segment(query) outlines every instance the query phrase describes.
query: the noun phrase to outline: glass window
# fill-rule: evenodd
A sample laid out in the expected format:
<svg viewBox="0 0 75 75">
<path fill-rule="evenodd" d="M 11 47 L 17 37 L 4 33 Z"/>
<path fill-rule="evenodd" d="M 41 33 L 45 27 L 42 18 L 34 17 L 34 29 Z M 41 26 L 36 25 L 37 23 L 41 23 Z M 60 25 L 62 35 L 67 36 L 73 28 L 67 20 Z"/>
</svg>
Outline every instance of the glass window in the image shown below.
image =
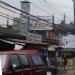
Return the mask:
<svg viewBox="0 0 75 75">
<path fill-rule="evenodd" d="M 0 55 L 1 59 L 1 66 L 3 69 L 6 62 L 7 56 L 8 55 L 3 54 Z"/>
<path fill-rule="evenodd" d="M 37 57 L 40 64 L 43 64 L 42 58 L 39 56 Z"/>
<path fill-rule="evenodd" d="M 20 54 L 21 60 L 21 61 L 23 65 L 25 68 L 29 66 L 29 62 L 27 56 L 22 54 L 21 56 Z"/>
<path fill-rule="evenodd" d="M 32 56 L 32 59 L 35 65 L 42 65 L 43 63 L 42 58 L 39 56 Z"/>
<path fill-rule="evenodd" d="M 20 69 L 21 68 L 17 55 L 11 55 L 10 60 L 10 65 L 15 69 Z"/>
</svg>

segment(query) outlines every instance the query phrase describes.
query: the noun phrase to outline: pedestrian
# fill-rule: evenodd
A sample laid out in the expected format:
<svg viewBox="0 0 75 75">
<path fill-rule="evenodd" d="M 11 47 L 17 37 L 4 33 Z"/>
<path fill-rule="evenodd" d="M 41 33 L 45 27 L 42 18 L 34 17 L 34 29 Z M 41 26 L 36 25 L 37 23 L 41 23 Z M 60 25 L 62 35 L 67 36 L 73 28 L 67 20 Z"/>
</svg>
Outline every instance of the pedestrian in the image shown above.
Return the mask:
<svg viewBox="0 0 75 75">
<path fill-rule="evenodd" d="M 64 54 L 63 56 L 64 62 L 63 61 L 64 68 L 65 73 L 66 72 L 67 60 L 66 56 Z"/>
</svg>

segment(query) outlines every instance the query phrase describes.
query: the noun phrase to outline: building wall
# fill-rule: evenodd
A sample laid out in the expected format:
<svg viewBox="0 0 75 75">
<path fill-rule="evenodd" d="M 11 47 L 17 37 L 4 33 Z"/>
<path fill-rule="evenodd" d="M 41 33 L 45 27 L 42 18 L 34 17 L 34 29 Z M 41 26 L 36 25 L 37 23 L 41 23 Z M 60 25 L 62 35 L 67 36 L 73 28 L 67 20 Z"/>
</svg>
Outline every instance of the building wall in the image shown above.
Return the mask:
<svg viewBox="0 0 75 75">
<path fill-rule="evenodd" d="M 46 36 L 48 39 L 59 40 L 59 34 L 56 32 L 47 32 Z"/>
<path fill-rule="evenodd" d="M 27 35 L 29 30 L 30 20 L 30 16 L 22 12 L 21 13 L 20 20 L 21 22 L 19 26 L 18 25 L 19 31 L 20 33 L 24 35 Z M 21 10 L 27 13 L 30 13 L 30 2 L 28 1 L 21 1 Z"/>
</svg>

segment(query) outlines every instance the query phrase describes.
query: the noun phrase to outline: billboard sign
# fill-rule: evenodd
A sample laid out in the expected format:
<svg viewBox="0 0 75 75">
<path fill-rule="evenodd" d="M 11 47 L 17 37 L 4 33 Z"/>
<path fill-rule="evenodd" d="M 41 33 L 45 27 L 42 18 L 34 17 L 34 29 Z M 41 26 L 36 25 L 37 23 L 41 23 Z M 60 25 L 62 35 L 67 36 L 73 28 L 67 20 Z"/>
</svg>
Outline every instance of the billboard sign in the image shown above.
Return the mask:
<svg viewBox="0 0 75 75">
<path fill-rule="evenodd" d="M 33 17 L 35 18 L 31 18 L 30 22 L 31 26 L 30 25 L 30 30 L 52 30 L 52 26 L 50 17 L 46 17 L 45 15 L 45 17 L 41 16 L 38 18 Z"/>
<path fill-rule="evenodd" d="M 62 38 L 62 42 L 61 40 L 62 44 L 61 46 L 64 48 L 75 48 L 75 35 L 74 35 L 68 34 L 70 35 L 64 36 Z"/>
</svg>

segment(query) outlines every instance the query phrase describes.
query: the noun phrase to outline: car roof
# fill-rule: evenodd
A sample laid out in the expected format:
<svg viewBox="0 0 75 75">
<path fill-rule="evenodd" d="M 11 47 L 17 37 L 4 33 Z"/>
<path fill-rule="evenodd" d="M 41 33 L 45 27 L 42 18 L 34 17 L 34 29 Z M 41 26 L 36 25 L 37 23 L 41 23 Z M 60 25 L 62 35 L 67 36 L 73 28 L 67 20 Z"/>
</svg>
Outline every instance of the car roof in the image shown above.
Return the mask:
<svg viewBox="0 0 75 75">
<path fill-rule="evenodd" d="M 12 50 L 8 51 L 0 51 L 0 54 L 39 54 L 39 51 L 37 50 Z"/>
</svg>

